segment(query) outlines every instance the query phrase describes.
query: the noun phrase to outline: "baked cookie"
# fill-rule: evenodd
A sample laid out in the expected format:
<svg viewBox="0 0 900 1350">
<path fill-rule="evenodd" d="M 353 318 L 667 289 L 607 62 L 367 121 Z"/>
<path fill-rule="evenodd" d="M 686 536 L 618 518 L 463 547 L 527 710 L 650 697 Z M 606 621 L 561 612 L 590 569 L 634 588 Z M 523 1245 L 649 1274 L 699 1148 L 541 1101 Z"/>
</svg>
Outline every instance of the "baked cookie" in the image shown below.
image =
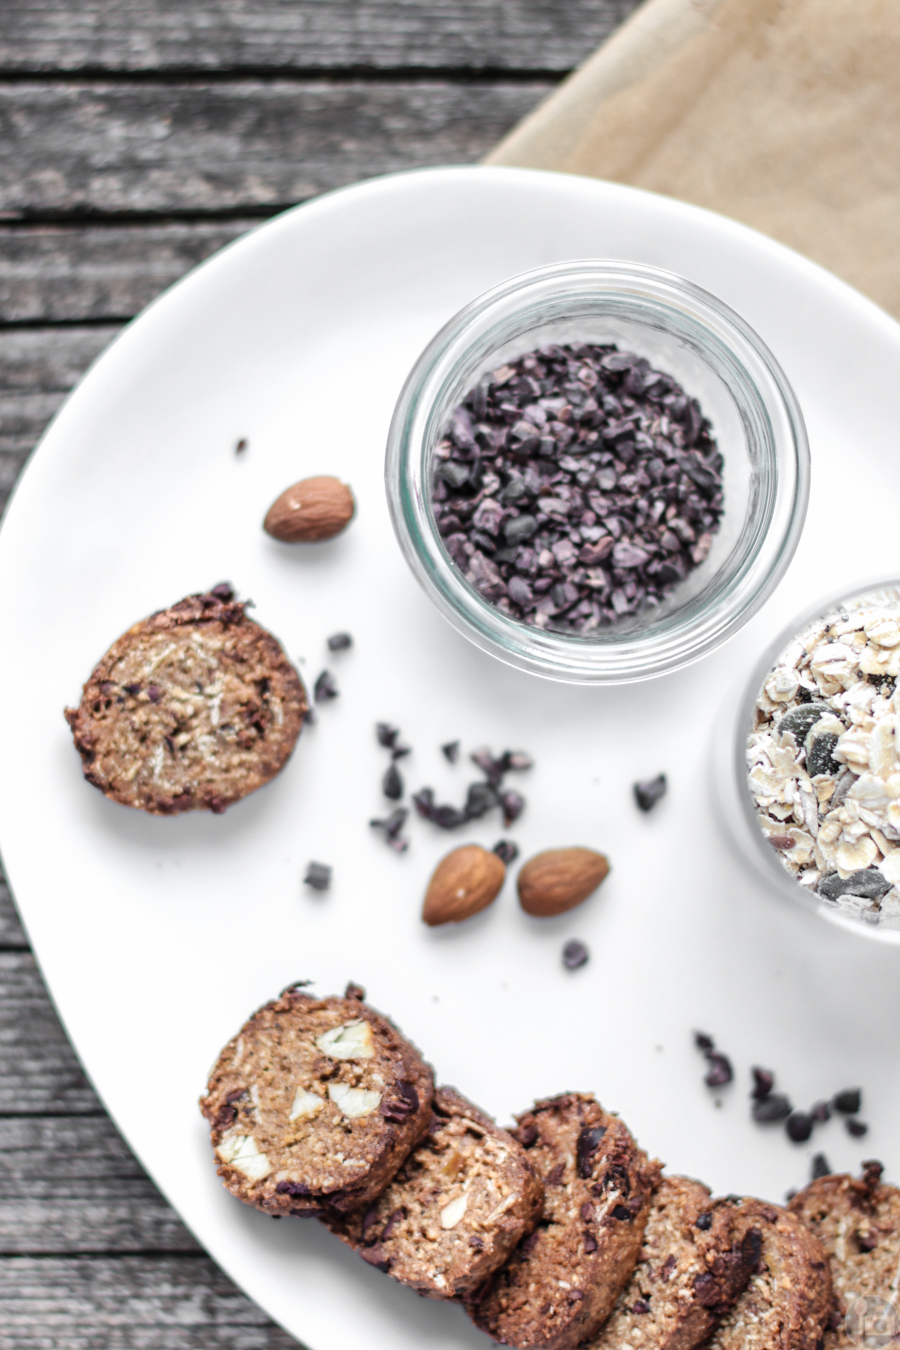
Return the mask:
<svg viewBox="0 0 900 1350">
<path fill-rule="evenodd" d="M 534 1232 L 518 1245 L 506 1264 L 464 1301 L 475 1324 L 499 1342 L 527 1350 L 570 1350 L 598 1331 L 631 1276 L 640 1251 L 651 1198 L 659 1177 L 659 1163 L 649 1162 L 620 1119 L 606 1112 L 590 1094 L 571 1093 L 538 1102 L 518 1119 L 516 1134 L 546 1186 L 543 1216 Z"/>
<path fill-rule="evenodd" d="M 816 1235 L 827 1252 L 838 1305 L 834 1328 L 825 1333 L 828 1350 L 849 1350 L 864 1343 L 863 1326 L 870 1318 L 869 1333 L 900 1332 L 898 1312 L 900 1276 L 900 1190 L 881 1182 L 882 1165 L 875 1161 L 864 1163 L 860 1180 L 845 1174 L 824 1177 L 811 1183 L 793 1198 L 788 1208 Z M 888 1338 L 871 1340 L 870 1344 L 886 1344 Z"/>
<path fill-rule="evenodd" d="M 243 1201 L 271 1214 L 317 1215 L 328 1209 L 344 1212 L 371 1205 L 430 1126 L 434 1076 L 417 1051 L 386 1018 L 364 1004 L 364 990 L 350 984 L 344 997 L 314 998 L 294 986 L 255 1013 L 219 1055 L 200 1106 L 209 1123 L 219 1174 L 228 1190 Z"/>
<path fill-rule="evenodd" d="M 710 1350 L 817 1350 L 821 1350 L 821 1341 L 835 1304 L 826 1254 L 819 1240 L 791 1213 L 753 1198 L 734 1202 L 735 1222 L 760 1234 L 760 1259 L 747 1287 L 721 1323 L 709 1345 Z"/>
<path fill-rule="evenodd" d="M 135 624 L 112 645 L 86 682 L 78 709 L 65 709 L 87 780 L 116 802 L 154 814 L 170 815 L 199 808 L 219 812 L 271 780 L 283 768 L 298 738 L 308 706 L 303 685 L 276 638 L 245 615 L 245 605 L 235 600 L 231 588 L 223 583 L 206 594 L 192 596 Z"/>
<path fill-rule="evenodd" d="M 708 1338 L 724 1314 L 731 1308 L 757 1266 L 761 1247 L 760 1231 L 737 1223 L 734 1207 L 725 1201 L 712 1202 L 708 1188 L 696 1181 L 678 1176 L 663 1178 L 652 1200 L 638 1263 L 613 1312 L 584 1350 L 693 1350 Z"/>
<path fill-rule="evenodd" d="M 436 1089 L 429 1132 L 408 1157 L 387 1188 L 366 1212 L 324 1220 L 328 1227 L 369 1261 L 427 1297 L 449 1299 L 467 1293 L 501 1265 L 520 1239 L 532 1230 L 541 1212 L 543 1186 L 525 1149 L 505 1130 L 450 1087 Z"/>
</svg>

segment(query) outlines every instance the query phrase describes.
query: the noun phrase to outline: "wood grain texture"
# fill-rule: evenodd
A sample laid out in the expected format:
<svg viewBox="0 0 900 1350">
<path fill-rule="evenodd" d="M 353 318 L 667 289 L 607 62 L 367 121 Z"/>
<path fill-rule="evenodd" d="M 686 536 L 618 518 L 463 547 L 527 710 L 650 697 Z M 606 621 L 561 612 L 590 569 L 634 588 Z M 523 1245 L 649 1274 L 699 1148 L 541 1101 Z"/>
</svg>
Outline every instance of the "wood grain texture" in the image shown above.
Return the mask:
<svg viewBox="0 0 900 1350">
<path fill-rule="evenodd" d="M 4 1350 L 296 1350 L 298 1343 L 268 1320 L 263 1313 L 247 1300 L 207 1257 L 180 1256 L 77 1259 L 19 1257 L 0 1259 L 0 1347 Z"/>
<path fill-rule="evenodd" d="M 104 1117 L 24 1118 L 0 1119 L 0 1254 L 73 1254 L 79 1252 L 135 1253 L 151 1250 L 162 1252 L 198 1252 L 199 1247 L 140 1166 L 109 1120 Z"/>
<path fill-rule="evenodd" d="M 0 214 L 5 218 L 92 213 L 201 213 L 252 208 L 272 210 L 372 175 L 418 166 L 475 161 L 553 86 L 548 82 L 447 84 L 429 81 L 376 84 L 364 82 L 331 83 L 276 80 L 131 86 L 18 84 L 0 86 Z"/>
<path fill-rule="evenodd" d="M 69 226 L 0 227 L 0 324 L 129 319 L 189 270 L 259 222 L 247 219 L 231 221 L 96 227 Z"/>
<path fill-rule="evenodd" d="M 372 69 L 567 70 L 584 59 L 636 5 L 636 0 L 477 0 L 264 0 L 196 0 L 80 0 L 76 5 L 54 0 L 33 0 L 0 6 L 0 71 L 76 71 L 83 68 L 113 71 L 272 69 Z"/>
<path fill-rule="evenodd" d="M 48 996 L 33 956 L 28 951 L 0 951 L 0 1116 L 91 1114 L 101 1113 L 102 1108 L 70 1046 Z"/>
</svg>

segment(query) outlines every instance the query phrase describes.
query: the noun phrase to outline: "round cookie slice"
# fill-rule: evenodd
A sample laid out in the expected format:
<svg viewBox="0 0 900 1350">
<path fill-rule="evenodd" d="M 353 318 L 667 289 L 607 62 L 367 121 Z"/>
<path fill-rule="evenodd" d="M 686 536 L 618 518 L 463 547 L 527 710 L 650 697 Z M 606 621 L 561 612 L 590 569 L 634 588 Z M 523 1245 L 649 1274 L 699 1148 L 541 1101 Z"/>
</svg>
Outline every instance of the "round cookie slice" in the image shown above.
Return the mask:
<svg viewBox="0 0 900 1350">
<path fill-rule="evenodd" d="M 205 594 L 194 595 L 135 624 L 112 645 L 86 682 L 79 707 L 65 709 L 87 780 L 115 802 L 154 814 L 170 815 L 200 808 L 219 812 L 271 780 L 285 765 L 299 736 L 308 705 L 303 685 L 275 637 L 248 617 L 229 586 L 223 583 Z"/>
<path fill-rule="evenodd" d="M 647 1222 L 640 1259 L 611 1316 L 584 1350 L 692 1350 L 704 1343 L 745 1287 L 759 1260 L 761 1245 L 760 1231 L 737 1222 L 734 1209 L 727 1201 L 712 1201 L 707 1187 L 692 1179 L 679 1176 L 663 1178 L 653 1198 Z"/>
<path fill-rule="evenodd" d="M 834 1309 L 834 1296 L 826 1254 L 819 1240 L 791 1213 L 753 1198 L 734 1202 L 735 1222 L 760 1234 L 760 1256 L 755 1273 L 709 1343 L 709 1350 L 821 1350 L 822 1337 Z"/>
<path fill-rule="evenodd" d="M 572 1350 L 598 1330 L 630 1278 L 639 1255 L 653 1191 L 659 1180 L 659 1164 L 647 1160 L 620 1119 L 604 1111 L 591 1094 L 570 1093 L 537 1102 L 532 1110 L 519 1117 L 516 1134 L 545 1184 L 544 1213 L 536 1229 L 518 1245 L 505 1265 L 464 1301 L 475 1324 L 497 1341 L 524 1350 Z"/>
<path fill-rule="evenodd" d="M 364 990 L 351 984 L 345 996 L 316 999 L 294 986 L 255 1013 L 221 1053 L 199 1105 L 211 1128 L 211 1139 L 224 1185 L 239 1199 L 271 1214 L 317 1215 L 329 1210 L 345 1212 L 372 1204 L 428 1129 L 432 1114 L 433 1074 L 418 1052 L 389 1021 L 364 1003 Z"/>
<path fill-rule="evenodd" d="M 411 1153 L 385 1191 L 365 1213 L 323 1220 L 334 1233 L 357 1250 L 364 1259 L 424 1296 L 440 1299 L 457 1298 L 472 1289 L 501 1265 L 521 1238 L 532 1230 L 541 1212 L 544 1188 L 526 1152 L 514 1137 L 450 1087 L 436 1089 L 429 1133 Z"/>
<path fill-rule="evenodd" d="M 825 1335 L 827 1350 L 850 1350 L 863 1344 L 893 1344 L 900 1330 L 900 1189 L 881 1182 L 882 1165 L 876 1161 L 865 1162 L 861 1179 L 844 1174 L 826 1176 L 813 1182 L 793 1198 L 788 1208 L 820 1240 L 827 1253 L 836 1294 L 839 1301 L 837 1325 Z M 875 1338 L 865 1341 L 867 1333 Z"/>
</svg>

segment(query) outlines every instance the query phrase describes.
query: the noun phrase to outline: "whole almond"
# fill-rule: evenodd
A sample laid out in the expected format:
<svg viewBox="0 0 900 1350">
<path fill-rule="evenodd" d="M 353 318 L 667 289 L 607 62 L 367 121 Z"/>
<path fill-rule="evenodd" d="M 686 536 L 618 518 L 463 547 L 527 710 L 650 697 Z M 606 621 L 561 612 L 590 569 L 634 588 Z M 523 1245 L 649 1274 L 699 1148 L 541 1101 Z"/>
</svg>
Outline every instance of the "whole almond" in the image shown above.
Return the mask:
<svg viewBox="0 0 900 1350">
<path fill-rule="evenodd" d="M 477 845 L 467 845 L 456 848 L 443 858 L 432 875 L 425 896 L 422 915 L 423 921 L 431 927 L 451 922 L 459 922 L 472 916 L 490 905 L 500 891 L 505 878 L 506 867 L 498 856 Z"/>
<path fill-rule="evenodd" d="M 583 846 L 543 851 L 523 864 L 518 876 L 517 883 L 520 904 L 523 910 L 532 916 L 549 917 L 563 913 L 582 903 L 600 884 L 610 871 L 607 857 Z"/>
<path fill-rule="evenodd" d="M 286 489 L 271 506 L 264 520 L 264 528 L 272 537 L 285 542 L 316 542 L 332 538 L 343 531 L 354 515 L 355 504 L 351 489 L 335 477 L 319 476 L 303 480 Z"/>
</svg>

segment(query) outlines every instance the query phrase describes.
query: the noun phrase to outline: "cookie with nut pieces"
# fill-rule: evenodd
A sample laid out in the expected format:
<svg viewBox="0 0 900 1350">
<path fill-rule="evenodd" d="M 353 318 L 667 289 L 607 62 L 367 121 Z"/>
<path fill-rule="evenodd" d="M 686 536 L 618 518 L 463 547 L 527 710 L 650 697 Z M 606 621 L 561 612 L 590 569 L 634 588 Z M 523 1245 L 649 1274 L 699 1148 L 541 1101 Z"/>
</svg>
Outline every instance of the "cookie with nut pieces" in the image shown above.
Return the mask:
<svg viewBox="0 0 900 1350">
<path fill-rule="evenodd" d="M 876 1161 L 865 1162 L 860 1179 L 846 1174 L 829 1175 L 815 1180 L 795 1196 L 787 1207 L 821 1242 L 827 1253 L 838 1306 L 837 1326 L 826 1333 L 826 1350 L 848 1350 L 861 1344 L 866 1313 L 892 1318 L 895 1331 L 899 1329 L 896 1311 L 897 1288 L 900 1265 L 900 1189 L 882 1182 L 882 1165 Z"/>
<path fill-rule="evenodd" d="M 528 1350 L 572 1350 L 596 1332 L 611 1312 L 639 1257 L 652 1196 L 659 1179 L 660 1166 L 640 1150 L 623 1122 L 603 1109 L 591 1094 L 570 1093 L 537 1102 L 534 1108 L 518 1117 L 515 1135 L 528 1153 L 545 1186 L 544 1214 L 533 1233 L 520 1242 L 505 1265 L 464 1301 L 475 1324 L 498 1342 Z"/>
<path fill-rule="evenodd" d="M 698 1181 L 677 1176 L 663 1178 L 653 1198 L 638 1264 L 610 1316 L 593 1339 L 586 1343 L 583 1350 L 694 1350 L 703 1343 L 734 1304 L 756 1267 L 762 1242 L 758 1230 L 738 1222 L 732 1205 L 725 1201 L 712 1201 L 709 1189 Z"/>
<path fill-rule="evenodd" d="M 153 814 L 172 815 L 193 810 L 221 811 L 270 781 L 285 766 L 300 733 L 308 704 L 303 684 L 275 637 L 248 617 L 227 583 L 192 596 L 133 625 L 104 655 L 85 684 L 79 706 L 65 710 L 86 779 L 115 802 Z"/>
<path fill-rule="evenodd" d="M 295 985 L 257 1011 L 220 1053 L 199 1106 L 208 1121 L 219 1174 L 228 1190 L 239 1199 L 271 1214 L 317 1215 L 329 1210 L 347 1212 L 368 1206 L 378 1197 L 430 1126 L 434 1086 L 432 1072 L 413 1045 L 387 1019 L 364 1003 L 364 990 L 350 984 L 344 997 L 314 998 Z"/>
<path fill-rule="evenodd" d="M 796 1216 L 779 1207 L 750 1198 L 734 1202 L 734 1221 L 760 1234 L 759 1260 L 750 1282 L 708 1343 L 709 1350 L 822 1350 L 824 1335 L 835 1310 L 833 1287 L 825 1250 L 813 1233 L 804 1226 Z"/>
<path fill-rule="evenodd" d="M 366 1212 L 340 1218 L 325 1218 L 326 1225 L 368 1261 L 426 1297 L 442 1299 L 459 1298 L 501 1266 L 521 1238 L 532 1230 L 540 1214 L 544 1189 L 528 1153 L 512 1135 L 450 1087 L 437 1088 L 429 1133 L 411 1153 L 385 1191 Z"/>
</svg>

